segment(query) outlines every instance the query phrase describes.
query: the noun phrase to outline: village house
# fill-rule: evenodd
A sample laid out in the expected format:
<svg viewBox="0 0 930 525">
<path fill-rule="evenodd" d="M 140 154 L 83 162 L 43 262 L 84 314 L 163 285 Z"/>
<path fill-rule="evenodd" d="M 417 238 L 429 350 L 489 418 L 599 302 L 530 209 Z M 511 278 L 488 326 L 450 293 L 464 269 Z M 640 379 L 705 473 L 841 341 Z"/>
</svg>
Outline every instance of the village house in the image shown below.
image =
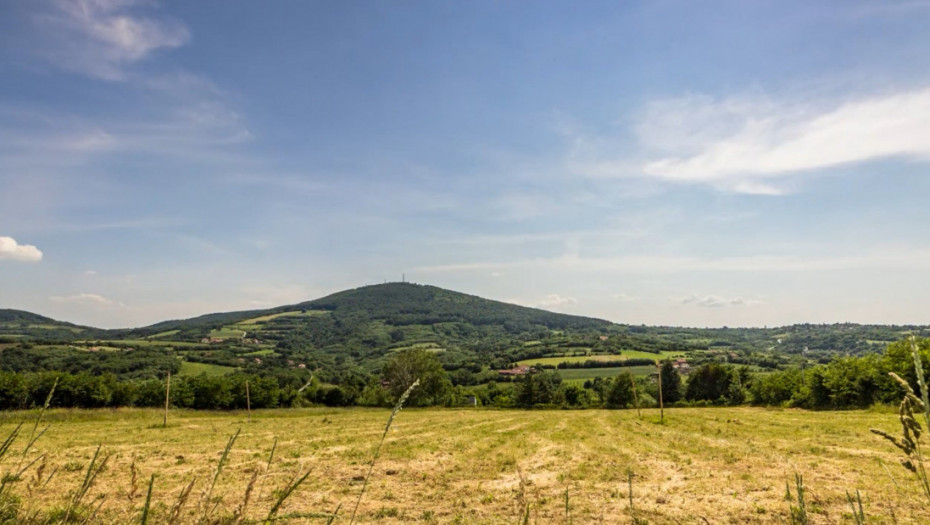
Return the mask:
<svg viewBox="0 0 930 525">
<path fill-rule="evenodd" d="M 514 368 L 505 370 L 499 370 L 499 375 L 504 376 L 520 376 L 525 375 L 532 371 L 532 367 L 526 366 L 519 366 Z"/>
</svg>

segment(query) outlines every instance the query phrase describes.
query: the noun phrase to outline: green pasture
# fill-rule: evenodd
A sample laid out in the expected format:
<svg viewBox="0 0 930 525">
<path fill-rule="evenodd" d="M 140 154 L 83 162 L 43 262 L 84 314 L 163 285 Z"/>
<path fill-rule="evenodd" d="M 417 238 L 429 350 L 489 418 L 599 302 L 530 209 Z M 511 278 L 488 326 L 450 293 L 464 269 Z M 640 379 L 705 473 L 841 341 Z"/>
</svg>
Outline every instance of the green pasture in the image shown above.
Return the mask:
<svg viewBox="0 0 930 525">
<path fill-rule="evenodd" d="M 213 364 L 183 361 L 178 376 L 195 376 L 203 374 L 210 376 L 222 376 L 236 371 L 237 368 Z"/>
</svg>

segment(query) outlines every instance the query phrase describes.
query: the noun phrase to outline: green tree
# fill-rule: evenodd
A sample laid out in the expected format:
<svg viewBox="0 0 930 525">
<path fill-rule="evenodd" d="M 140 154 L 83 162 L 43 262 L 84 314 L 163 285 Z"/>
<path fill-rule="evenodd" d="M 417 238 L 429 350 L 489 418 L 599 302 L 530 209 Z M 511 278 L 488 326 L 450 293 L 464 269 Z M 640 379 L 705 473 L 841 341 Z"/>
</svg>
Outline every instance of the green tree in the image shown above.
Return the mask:
<svg viewBox="0 0 930 525">
<path fill-rule="evenodd" d="M 421 349 L 404 350 L 396 354 L 387 362 L 382 370 L 382 378 L 387 384 L 392 397 L 392 402 L 396 402 L 400 397 L 416 380 L 420 381 L 419 387 L 415 388 L 406 402 L 406 406 L 425 406 L 443 404 L 447 403 L 452 389 L 452 385 L 438 358 L 434 353 Z"/>
<path fill-rule="evenodd" d="M 538 403 L 539 391 L 539 384 L 536 373 L 532 372 L 522 377 L 517 383 L 515 389 L 515 398 L 517 406 L 525 408 L 530 408 Z"/>
<path fill-rule="evenodd" d="M 671 404 L 681 400 L 681 377 L 678 371 L 673 365 L 672 361 L 667 359 L 663 363 L 660 370 L 662 390 L 662 398 L 664 404 Z"/>
<path fill-rule="evenodd" d="M 632 390 L 632 384 L 633 376 L 628 370 L 615 377 L 611 382 L 606 398 L 606 407 L 610 409 L 621 409 L 631 405 L 634 401 Z"/>
<path fill-rule="evenodd" d="M 705 400 L 710 401 L 717 401 L 729 393 L 732 376 L 728 368 L 718 363 L 708 363 L 698 368 L 691 373 L 688 383 L 686 393 L 686 398 L 691 401 Z"/>
</svg>

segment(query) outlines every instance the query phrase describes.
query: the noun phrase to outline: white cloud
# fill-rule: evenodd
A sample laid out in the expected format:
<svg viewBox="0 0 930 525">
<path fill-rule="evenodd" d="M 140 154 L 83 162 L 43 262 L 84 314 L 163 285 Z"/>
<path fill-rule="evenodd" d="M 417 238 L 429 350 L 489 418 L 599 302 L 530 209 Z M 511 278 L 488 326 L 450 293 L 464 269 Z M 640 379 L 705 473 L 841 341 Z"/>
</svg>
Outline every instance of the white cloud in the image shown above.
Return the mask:
<svg viewBox="0 0 930 525">
<path fill-rule="evenodd" d="M 108 80 L 126 80 L 126 66 L 144 59 L 157 50 L 177 48 L 188 42 L 190 37 L 187 27 L 179 21 L 167 18 L 156 18 L 138 13 L 138 7 L 148 4 L 134 0 L 61 0 L 54 2 L 55 10 L 37 17 L 39 23 L 52 31 L 45 45 L 40 51 L 47 59 L 61 68 Z"/>
<path fill-rule="evenodd" d="M 92 293 L 81 293 L 67 296 L 53 296 L 49 298 L 50 302 L 72 304 L 87 306 L 128 308 L 124 304 L 107 298 L 101 295 Z"/>
<path fill-rule="evenodd" d="M 628 294 L 624 293 L 618 293 L 613 295 L 613 298 L 618 301 L 625 302 L 630 302 L 637 301 L 639 297 L 632 296 Z"/>
<path fill-rule="evenodd" d="M 42 252 L 35 246 L 31 245 L 20 245 L 15 239 L 8 237 L 0 236 L 0 260 L 11 260 L 27 262 L 37 262 L 41 260 L 43 256 Z"/>
<path fill-rule="evenodd" d="M 486 261 L 415 267 L 414 271 L 427 274 L 499 271 L 504 269 L 523 270 L 538 268 L 549 270 L 610 271 L 658 275 L 665 274 L 702 272 L 770 272 L 775 273 L 875 269 L 891 270 L 912 269 L 922 270 L 930 266 L 930 248 L 891 246 L 877 246 L 869 253 L 853 255 L 755 255 L 720 257 L 677 256 L 653 255 L 636 255 L 613 257 L 582 257 L 572 254 L 557 257 L 511 260 L 499 262 Z"/>
<path fill-rule="evenodd" d="M 642 169 L 646 174 L 663 180 L 705 183 L 734 192 L 776 195 L 787 191 L 775 180 L 802 172 L 891 157 L 930 160 L 930 88 L 913 91 L 861 98 L 838 104 L 815 106 L 809 104 L 771 101 L 763 97 L 737 97 L 717 101 L 703 96 L 693 96 L 653 104 L 645 113 L 638 132 L 643 145 L 655 160 L 648 161 Z"/>
<path fill-rule="evenodd" d="M 573 297 L 563 297 L 557 294 L 549 294 L 546 298 L 538 303 L 537 306 L 541 308 L 556 308 L 574 305 L 579 302 Z"/>
<path fill-rule="evenodd" d="M 702 297 L 694 294 L 685 297 L 676 299 L 675 302 L 685 305 L 693 305 L 701 307 L 715 308 L 726 307 L 750 306 L 752 305 L 761 304 L 762 301 L 745 299 L 740 297 L 734 298 L 725 298 L 715 295 L 707 295 Z"/>
</svg>

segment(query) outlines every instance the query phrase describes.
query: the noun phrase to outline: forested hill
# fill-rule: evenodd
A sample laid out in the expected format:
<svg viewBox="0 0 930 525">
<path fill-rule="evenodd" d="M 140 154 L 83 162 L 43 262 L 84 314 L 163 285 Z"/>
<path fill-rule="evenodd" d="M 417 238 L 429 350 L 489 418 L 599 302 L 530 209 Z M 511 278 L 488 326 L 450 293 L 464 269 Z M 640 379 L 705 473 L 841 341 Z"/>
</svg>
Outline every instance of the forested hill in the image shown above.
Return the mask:
<svg viewBox="0 0 930 525">
<path fill-rule="evenodd" d="M 56 320 L 26 311 L 11 309 L 0 309 L 0 336 L 39 339 L 70 340 L 78 337 L 91 338 L 100 337 L 106 334 L 105 330 L 81 326 Z"/>
<path fill-rule="evenodd" d="M 881 352 L 888 343 L 909 335 L 930 336 L 926 327 L 843 324 L 822 325 L 802 324 L 776 328 L 726 328 L 712 329 L 623 325 L 586 317 L 567 315 L 485 299 L 432 286 L 407 283 L 386 283 L 343 291 L 315 300 L 263 310 L 216 313 L 183 320 L 166 321 L 147 327 L 123 330 L 104 330 L 79 326 L 16 310 L 0 310 L 0 351 L 7 362 L 20 352 L 18 361 L 45 370 L 59 365 L 36 364 L 43 360 L 81 364 L 90 358 L 80 353 L 88 349 L 137 351 L 168 352 L 186 361 L 229 367 L 288 368 L 303 364 L 308 368 L 330 370 L 357 367 L 375 371 L 387 357 L 401 350 L 418 348 L 435 352 L 449 369 L 500 369 L 522 360 L 577 355 L 618 355 L 622 352 L 645 359 L 650 356 L 687 353 L 690 360 L 715 359 L 770 368 L 801 362 L 826 362 L 836 355 L 857 355 Z M 117 354 L 100 354 L 92 359 L 106 360 Z"/>
<path fill-rule="evenodd" d="M 461 323 L 478 326 L 499 325 L 509 332 L 520 332 L 538 327 L 554 330 L 605 329 L 613 324 L 604 320 L 562 314 L 486 299 L 433 286 L 407 283 L 386 283 L 343 291 L 315 300 L 270 309 L 210 314 L 185 320 L 168 321 L 130 331 L 134 336 L 176 330 L 196 336 L 205 335 L 204 329 L 213 329 L 255 318 L 294 312 L 305 312 L 327 313 L 342 325 L 378 322 L 393 326 L 428 325 L 447 323 Z"/>
<path fill-rule="evenodd" d="M 297 308 L 337 311 L 383 320 L 395 325 L 424 324 L 451 322 L 463 322 L 476 325 L 540 325 L 552 329 L 600 329 L 612 325 L 608 321 L 578 316 L 562 314 L 488 299 L 431 286 L 406 283 L 389 283 L 358 288 L 341 292 L 316 300 L 296 305 Z"/>
</svg>

